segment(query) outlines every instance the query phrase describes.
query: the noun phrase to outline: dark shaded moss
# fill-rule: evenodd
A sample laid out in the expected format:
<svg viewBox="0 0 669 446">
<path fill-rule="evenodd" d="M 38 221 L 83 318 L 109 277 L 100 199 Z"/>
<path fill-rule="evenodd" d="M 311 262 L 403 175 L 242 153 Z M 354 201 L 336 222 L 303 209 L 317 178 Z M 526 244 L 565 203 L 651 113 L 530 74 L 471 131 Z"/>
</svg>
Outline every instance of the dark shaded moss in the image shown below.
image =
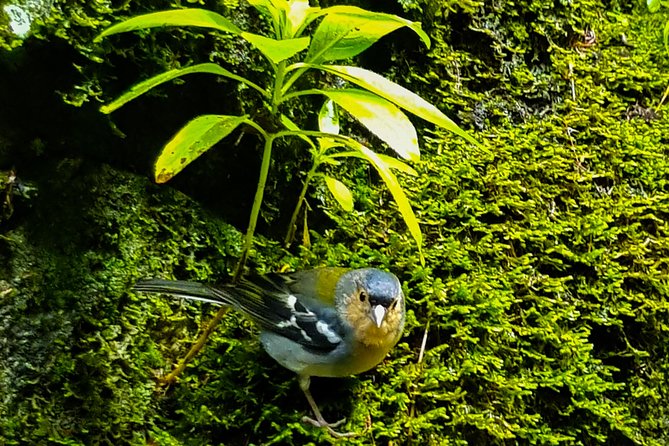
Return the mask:
<svg viewBox="0 0 669 446">
<path fill-rule="evenodd" d="M 166 190 L 158 193 L 159 201 L 145 193 L 154 188 L 144 180 L 104 167 L 95 167 L 77 160 L 65 160 L 55 169 L 59 176 L 39 182 L 39 197 L 33 200 L 32 209 L 14 217 L 22 220 L 20 226 L 0 238 L 3 269 L 0 350 L 2 401 L 0 405 L 0 432 L 5 444 L 27 443 L 44 444 L 70 439 L 74 444 L 127 443 L 145 438 L 153 427 L 159 397 L 152 376 L 169 363 L 170 351 L 182 343 L 184 330 L 192 329 L 198 320 L 175 315 L 166 303 L 126 294 L 136 279 L 170 269 L 207 277 L 214 268 L 219 276 L 226 273 L 229 259 L 239 250 L 239 236 L 235 230 L 208 217 L 183 195 Z"/>
</svg>

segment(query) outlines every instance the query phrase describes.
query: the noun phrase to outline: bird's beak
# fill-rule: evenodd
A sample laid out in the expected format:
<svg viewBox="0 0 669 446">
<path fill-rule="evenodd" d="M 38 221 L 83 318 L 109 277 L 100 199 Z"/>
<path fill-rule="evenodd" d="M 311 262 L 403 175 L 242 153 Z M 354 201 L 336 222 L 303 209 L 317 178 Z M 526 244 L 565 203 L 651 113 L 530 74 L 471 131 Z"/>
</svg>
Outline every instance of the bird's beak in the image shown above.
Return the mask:
<svg viewBox="0 0 669 446">
<path fill-rule="evenodd" d="M 376 305 L 372 307 L 370 316 L 378 328 L 380 328 L 386 314 L 387 310 L 384 306 L 380 305 Z"/>
</svg>

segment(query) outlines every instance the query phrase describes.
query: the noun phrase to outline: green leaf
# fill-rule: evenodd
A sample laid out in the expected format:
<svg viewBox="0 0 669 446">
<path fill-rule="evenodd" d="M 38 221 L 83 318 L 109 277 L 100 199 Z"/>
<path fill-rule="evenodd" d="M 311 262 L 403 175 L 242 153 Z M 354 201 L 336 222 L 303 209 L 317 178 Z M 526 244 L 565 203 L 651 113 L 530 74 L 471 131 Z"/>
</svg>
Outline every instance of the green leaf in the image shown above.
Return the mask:
<svg viewBox="0 0 669 446">
<path fill-rule="evenodd" d="M 320 11 L 320 7 L 309 7 L 309 0 L 246 0 L 262 14 L 271 18 L 276 36 L 284 39 L 291 38 L 297 35 L 297 31 L 301 29 L 306 19 L 310 16 Z"/>
<path fill-rule="evenodd" d="M 478 146 L 478 142 L 436 107 L 409 90 L 397 84 L 374 72 L 359 67 L 331 65 L 310 65 L 310 66 L 336 75 L 347 81 L 351 82 L 388 100 L 421 118 L 448 130 Z"/>
<path fill-rule="evenodd" d="M 394 169 L 411 176 L 417 176 L 418 174 L 412 167 L 401 161 L 397 159 L 387 155 L 377 153 L 377 156 L 392 169 Z"/>
<path fill-rule="evenodd" d="M 164 147 L 155 164 L 155 182 L 164 183 L 168 181 L 199 156 L 229 134 L 238 126 L 246 120 L 248 116 L 206 115 L 201 115 L 192 120 L 181 129 L 177 133 Z"/>
<path fill-rule="evenodd" d="M 353 198 L 351 193 L 349 189 L 340 181 L 336 179 L 326 175 L 322 175 L 325 181 L 327 187 L 333 196 L 342 208 L 347 212 L 353 212 Z"/>
<path fill-rule="evenodd" d="M 319 130 L 325 133 L 337 135 L 340 131 L 338 111 L 335 104 L 331 99 L 327 99 L 323 104 L 319 112 L 318 121 Z M 331 138 L 318 138 L 319 145 L 324 152 L 325 150 L 342 145 Z"/>
<path fill-rule="evenodd" d="M 273 23 L 278 26 L 284 26 L 282 17 L 288 9 L 288 2 L 285 0 L 247 0 L 250 5 L 251 5 L 262 14 L 271 18 Z"/>
<path fill-rule="evenodd" d="M 307 18 L 321 10 L 321 7 L 309 7 L 309 0 L 291 0 L 288 5 L 287 16 L 287 21 L 289 26 L 287 26 L 287 32 L 291 37 L 295 35 L 298 30 L 302 27 Z"/>
<path fill-rule="evenodd" d="M 300 132 L 302 131 L 289 117 L 284 114 L 280 114 L 280 120 L 282 123 L 288 130 Z M 310 138 L 303 134 L 296 135 L 309 144 L 312 149 L 316 149 L 314 142 Z"/>
<path fill-rule="evenodd" d="M 403 219 L 408 228 L 411 235 L 417 243 L 421 258 L 421 262 L 424 262 L 422 252 L 422 233 L 417 219 L 414 213 L 410 203 L 397 179 L 390 169 L 390 167 L 378 154 L 353 140 L 347 145 L 360 153 L 377 171 L 391 193 Z"/>
<path fill-rule="evenodd" d="M 353 57 L 364 51 L 383 36 L 402 27 L 408 27 L 416 32 L 429 49 L 430 43 L 429 38 L 421 28 L 420 23 L 410 21 L 394 15 L 372 12 L 352 6 L 337 6 L 322 10 L 317 14 L 312 14 L 304 20 L 312 20 L 321 15 L 326 15 L 315 31 L 306 61 L 317 63 L 323 61 L 343 59 Z"/>
<path fill-rule="evenodd" d="M 250 81 L 227 70 L 214 63 L 204 63 L 180 69 L 174 69 L 160 74 L 134 85 L 126 92 L 110 103 L 100 108 L 101 112 L 107 114 L 116 110 L 125 104 L 159 85 L 187 74 L 198 73 L 207 73 L 214 74 L 234 79 L 243 82 L 261 92 L 263 95 L 268 96 L 268 93 L 264 91 L 258 86 Z"/>
<path fill-rule="evenodd" d="M 656 12 L 660 9 L 661 5 L 661 1 L 659 0 L 646 0 L 646 4 L 648 9 L 651 13 L 655 13 Z"/>
<path fill-rule="evenodd" d="M 417 172 L 409 165 L 397 159 L 387 155 L 377 153 L 378 157 L 391 168 L 411 176 L 418 176 Z M 331 158 L 348 157 L 353 157 L 357 158 L 366 159 L 360 152 L 353 151 L 351 152 L 341 152 L 327 156 Z"/>
<path fill-rule="evenodd" d="M 664 28 L 663 33 L 663 38 L 665 50 L 669 55 L 669 21 L 667 21 Z"/>
<path fill-rule="evenodd" d="M 310 38 L 306 37 L 293 39 L 278 40 L 251 33 L 242 32 L 241 36 L 252 44 L 256 48 L 264 54 L 272 63 L 276 64 L 293 56 L 299 52 L 305 49 L 309 46 Z"/>
<path fill-rule="evenodd" d="M 339 134 L 340 130 L 339 122 L 339 118 L 335 103 L 331 99 L 327 99 L 323 104 L 319 112 L 318 119 L 319 129 L 321 132 L 333 134 Z"/>
<path fill-rule="evenodd" d="M 217 29 L 218 30 L 239 35 L 242 31 L 228 19 L 214 12 L 202 9 L 192 8 L 190 9 L 170 10 L 146 14 L 134 17 L 117 24 L 113 25 L 105 30 L 94 39 L 97 41 L 109 35 L 137 30 L 157 27 L 176 26 L 193 26 Z"/>
<path fill-rule="evenodd" d="M 340 89 L 336 90 L 326 90 L 320 91 L 349 113 L 383 141 L 402 157 L 416 162 L 420 157 L 416 131 L 413 125 L 402 111 L 390 102 L 376 95 L 363 90 L 355 89 Z"/>
</svg>

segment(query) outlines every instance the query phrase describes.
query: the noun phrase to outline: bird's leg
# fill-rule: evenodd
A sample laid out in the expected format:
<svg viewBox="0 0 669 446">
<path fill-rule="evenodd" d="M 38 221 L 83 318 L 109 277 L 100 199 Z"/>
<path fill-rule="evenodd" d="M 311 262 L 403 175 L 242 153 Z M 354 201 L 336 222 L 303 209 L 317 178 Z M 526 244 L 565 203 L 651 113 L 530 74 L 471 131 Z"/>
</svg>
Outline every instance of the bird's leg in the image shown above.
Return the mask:
<svg viewBox="0 0 669 446">
<path fill-rule="evenodd" d="M 302 419 L 303 422 L 312 424 L 313 426 L 326 429 L 331 435 L 337 438 L 347 438 L 357 436 L 358 434 L 354 432 L 350 432 L 342 433 L 334 430 L 333 428 L 337 427 L 345 422 L 345 418 L 333 423 L 328 423 L 323 417 L 309 389 L 310 383 L 310 376 L 298 376 L 299 384 L 316 418 L 315 419 L 305 416 Z"/>
</svg>

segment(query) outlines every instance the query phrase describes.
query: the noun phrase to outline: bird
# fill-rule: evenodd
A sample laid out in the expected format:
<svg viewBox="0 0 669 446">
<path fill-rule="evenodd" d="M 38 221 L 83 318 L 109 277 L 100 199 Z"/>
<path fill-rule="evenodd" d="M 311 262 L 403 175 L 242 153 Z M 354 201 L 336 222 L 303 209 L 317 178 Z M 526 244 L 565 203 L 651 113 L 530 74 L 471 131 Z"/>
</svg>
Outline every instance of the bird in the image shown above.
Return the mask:
<svg viewBox="0 0 669 446">
<path fill-rule="evenodd" d="M 346 418 L 330 424 L 324 418 L 310 391 L 311 377 L 344 377 L 364 372 L 378 365 L 401 338 L 405 322 L 405 299 L 399 279 L 392 273 L 373 268 L 350 269 L 338 267 L 322 267 L 314 269 L 287 273 L 272 273 L 242 277 L 238 282 L 215 287 L 197 282 L 155 279 L 141 280 L 133 287 L 135 291 L 149 293 L 162 293 L 233 308 L 244 314 L 260 327 L 260 343 L 268 354 L 282 366 L 297 374 L 299 385 L 315 417 L 304 416 L 301 421 L 326 430 L 336 438 L 356 436 L 355 432 L 340 432 L 334 429 L 344 422 Z"/>
</svg>

